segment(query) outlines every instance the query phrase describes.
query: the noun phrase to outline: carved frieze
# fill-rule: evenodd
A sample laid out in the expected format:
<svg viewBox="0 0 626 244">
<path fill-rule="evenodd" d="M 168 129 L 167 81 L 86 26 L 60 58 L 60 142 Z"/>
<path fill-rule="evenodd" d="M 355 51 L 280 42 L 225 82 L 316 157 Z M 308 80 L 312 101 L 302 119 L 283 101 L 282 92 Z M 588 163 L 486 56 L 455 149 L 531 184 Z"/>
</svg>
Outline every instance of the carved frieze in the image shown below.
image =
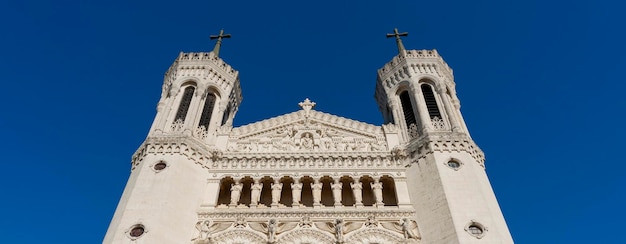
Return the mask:
<svg viewBox="0 0 626 244">
<path fill-rule="evenodd" d="M 300 243 L 307 241 L 314 243 L 369 243 L 373 241 L 384 243 L 418 243 L 421 238 L 417 224 L 414 220 L 414 212 L 410 210 L 399 211 L 395 210 L 396 214 L 392 217 L 382 211 L 375 212 L 369 211 L 363 211 L 341 212 L 335 211 L 328 215 L 320 216 L 320 211 L 307 213 L 298 213 L 288 216 L 265 211 L 260 213 L 260 215 L 238 212 L 236 216 L 228 216 L 221 212 L 212 214 L 205 212 L 199 213 L 199 220 L 196 226 L 197 232 L 196 237 L 191 240 L 195 243 L 230 243 L 236 239 L 250 243 Z"/>
<path fill-rule="evenodd" d="M 304 110 L 238 128 L 234 128 L 228 142 L 227 151 L 232 152 L 251 153 L 260 152 L 374 152 L 389 151 L 381 127 L 371 125 L 315 111 Z"/>
</svg>

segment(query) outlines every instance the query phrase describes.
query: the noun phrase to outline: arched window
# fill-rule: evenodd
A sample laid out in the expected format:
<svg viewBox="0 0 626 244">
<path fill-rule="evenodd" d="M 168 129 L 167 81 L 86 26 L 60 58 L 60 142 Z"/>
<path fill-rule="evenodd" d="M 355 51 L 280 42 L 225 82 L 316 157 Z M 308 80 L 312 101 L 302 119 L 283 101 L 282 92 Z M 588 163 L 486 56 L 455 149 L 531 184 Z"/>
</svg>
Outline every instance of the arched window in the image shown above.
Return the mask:
<svg viewBox="0 0 626 244">
<path fill-rule="evenodd" d="M 402 107 L 403 113 L 407 128 L 412 124 L 416 124 L 416 120 L 414 111 L 413 110 L 410 97 L 408 91 L 403 91 L 400 95 L 400 99 Z"/>
<path fill-rule="evenodd" d="M 436 99 L 431 86 L 427 84 L 422 84 L 421 86 L 422 92 L 424 96 L 425 102 L 431 119 L 435 117 L 442 118 L 438 107 Z"/>
<path fill-rule="evenodd" d="M 234 185 L 234 181 L 231 177 L 226 177 L 221 180 L 220 185 L 220 192 L 219 190 L 217 205 L 221 205 L 222 204 L 226 205 L 230 204 L 231 196 L 231 188 L 233 183 Z"/>
<path fill-rule="evenodd" d="M 288 207 L 292 207 L 293 200 L 291 184 L 295 182 L 294 181 L 291 177 L 283 177 L 280 182 L 283 184 L 281 190 L 281 195 L 279 203 L 284 205 Z"/>
<path fill-rule="evenodd" d="M 361 177 L 360 181 L 362 184 L 363 189 L 362 190 L 362 196 L 363 200 L 362 201 L 364 206 L 373 206 L 376 202 L 376 200 L 372 189 L 370 184 L 375 181 L 370 177 L 368 176 L 365 176 Z"/>
<path fill-rule="evenodd" d="M 199 125 L 200 126 L 204 126 L 205 129 L 208 129 L 210 122 L 215 103 L 216 99 L 215 95 L 211 93 L 209 93 L 206 97 L 204 106 L 200 120 Z"/>
<path fill-rule="evenodd" d="M 351 185 L 354 181 L 353 179 L 347 176 L 345 176 L 340 179 L 340 181 L 342 184 L 342 201 L 341 201 L 344 206 L 352 206 L 356 203 L 353 191 Z"/>
<path fill-rule="evenodd" d="M 179 107 L 174 120 L 175 121 L 176 121 L 180 120 L 184 122 L 195 90 L 195 87 L 191 86 L 189 86 L 185 88 Z"/>
<path fill-rule="evenodd" d="M 383 202 L 385 206 L 397 206 L 397 196 L 395 187 L 395 183 L 392 177 L 386 176 L 381 176 L 380 181 L 383 185 Z"/>
</svg>

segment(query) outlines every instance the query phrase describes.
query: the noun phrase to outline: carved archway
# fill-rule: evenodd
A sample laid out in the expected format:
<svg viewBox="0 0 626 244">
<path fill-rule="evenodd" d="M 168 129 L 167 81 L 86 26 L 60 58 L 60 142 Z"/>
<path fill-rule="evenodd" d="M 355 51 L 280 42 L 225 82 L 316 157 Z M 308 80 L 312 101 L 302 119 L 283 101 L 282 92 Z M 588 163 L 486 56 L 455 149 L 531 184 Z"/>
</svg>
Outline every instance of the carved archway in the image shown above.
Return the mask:
<svg viewBox="0 0 626 244">
<path fill-rule="evenodd" d="M 335 238 L 320 231 L 312 229 L 300 229 L 290 232 L 286 233 L 281 236 L 277 242 L 277 244 L 303 244 L 307 243 L 324 244 L 335 244 Z"/>
<path fill-rule="evenodd" d="M 211 243 L 222 244 L 237 244 L 241 243 L 250 244 L 266 244 L 267 242 L 265 237 L 251 231 L 247 230 L 243 230 L 239 229 L 240 230 L 235 230 L 223 232 L 218 234 L 212 238 L 213 242 Z"/>
<path fill-rule="evenodd" d="M 346 237 L 346 243 L 357 244 L 370 244 L 374 243 L 381 244 L 389 244 L 402 243 L 404 242 L 404 238 L 398 234 L 385 230 L 374 228 L 371 228 L 351 233 Z"/>
</svg>

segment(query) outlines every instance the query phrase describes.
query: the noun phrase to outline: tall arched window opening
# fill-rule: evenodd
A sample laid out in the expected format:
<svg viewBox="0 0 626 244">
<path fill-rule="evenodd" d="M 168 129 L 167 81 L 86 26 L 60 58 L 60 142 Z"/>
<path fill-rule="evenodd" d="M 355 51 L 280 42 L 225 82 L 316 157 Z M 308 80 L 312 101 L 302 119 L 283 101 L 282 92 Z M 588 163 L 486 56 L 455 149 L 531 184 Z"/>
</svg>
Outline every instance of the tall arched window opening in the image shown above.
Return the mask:
<svg viewBox="0 0 626 244">
<path fill-rule="evenodd" d="M 215 103 L 216 99 L 215 95 L 211 93 L 209 93 L 206 97 L 204 106 L 200 120 L 199 125 L 200 126 L 204 126 L 205 129 L 208 129 L 210 122 Z"/>
<path fill-rule="evenodd" d="M 271 184 L 275 181 L 270 177 L 266 176 L 260 180 L 263 186 L 261 192 L 259 204 L 262 205 L 266 205 L 264 206 L 270 207 L 272 202 L 271 188 Z"/>
<path fill-rule="evenodd" d="M 320 179 L 321 184 L 322 183 L 323 183 L 322 187 L 321 204 L 324 206 L 330 207 L 334 206 L 334 200 L 332 192 L 331 185 L 333 183 L 333 179 L 329 176 L 325 176 Z"/>
<path fill-rule="evenodd" d="M 442 118 L 438 107 L 436 99 L 431 86 L 427 84 L 422 84 L 421 86 L 422 92 L 424 96 L 425 102 L 431 119 L 435 117 Z"/>
<path fill-rule="evenodd" d="M 179 107 L 174 120 L 175 121 L 176 121 L 180 120 L 184 122 L 192 100 L 195 89 L 195 87 L 191 86 L 189 86 L 185 88 Z"/>
<path fill-rule="evenodd" d="M 407 128 L 412 124 L 416 124 L 416 120 L 414 111 L 413 110 L 411 100 L 408 91 L 405 91 L 400 94 L 400 99 L 402 107 L 403 113 Z"/>
<path fill-rule="evenodd" d="M 345 176 L 340 179 L 340 181 L 342 184 L 342 201 L 341 201 L 344 206 L 352 206 L 356 203 L 353 191 L 351 185 L 354 181 L 353 179 L 347 176 Z"/>
<path fill-rule="evenodd" d="M 231 200 L 231 188 L 233 183 L 234 185 L 234 181 L 231 177 L 226 177 L 221 180 L 220 185 L 220 190 L 219 192 L 217 205 L 229 205 Z"/>
<path fill-rule="evenodd" d="M 392 177 L 386 176 L 380 177 L 380 181 L 383 185 L 383 202 L 385 206 L 397 206 L 397 196 L 395 187 L 395 183 Z"/>
<path fill-rule="evenodd" d="M 299 180 L 302 184 L 301 198 L 300 203 L 308 207 L 313 207 L 313 203 L 314 203 L 312 194 L 312 190 L 311 185 L 314 181 L 311 177 L 307 176 L 305 176 Z"/>
<path fill-rule="evenodd" d="M 360 181 L 362 184 L 363 189 L 362 190 L 363 205 L 366 206 L 373 206 L 376 202 L 375 198 L 371 185 L 374 181 L 371 177 L 367 176 L 362 176 L 364 177 L 361 177 Z"/>
<path fill-rule="evenodd" d="M 281 195 L 279 203 L 284 205 L 288 207 L 292 207 L 293 200 L 291 184 L 295 182 L 294 181 L 291 177 L 283 177 L 280 182 L 283 184 L 281 190 Z"/>
<path fill-rule="evenodd" d="M 254 181 L 251 177 L 247 176 L 239 180 L 242 185 L 242 189 L 240 197 L 238 204 L 243 204 L 247 206 L 250 206 L 251 202 L 251 186 L 254 182 Z"/>
</svg>

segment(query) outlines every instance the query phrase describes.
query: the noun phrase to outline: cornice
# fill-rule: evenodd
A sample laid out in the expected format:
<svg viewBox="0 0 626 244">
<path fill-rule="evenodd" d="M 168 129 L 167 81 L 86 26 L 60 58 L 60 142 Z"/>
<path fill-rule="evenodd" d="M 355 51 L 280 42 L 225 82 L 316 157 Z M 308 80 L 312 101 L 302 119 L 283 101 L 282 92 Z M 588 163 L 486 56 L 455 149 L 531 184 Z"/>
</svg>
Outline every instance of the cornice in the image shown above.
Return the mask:
<svg viewBox="0 0 626 244">
<path fill-rule="evenodd" d="M 299 219 L 305 216 L 318 219 L 329 219 L 343 218 L 347 220 L 352 218 L 359 219 L 367 218 L 373 216 L 380 220 L 389 219 L 396 219 L 406 217 L 410 218 L 415 216 L 415 210 L 411 208 L 385 207 L 379 208 L 374 207 L 350 208 L 305 208 L 286 208 L 282 209 L 270 208 L 241 208 L 202 208 L 198 210 L 198 215 L 200 219 L 236 219 L 244 215 L 248 219 L 259 219 L 280 218 L 284 219 L 289 218 Z"/>
<path fill-rule="evenodd" d="M 437 152 L 465 152 L 469 154 L 484 168 L 485 157 L 483 152 L 472 139 L 463 133 L 445 132 L 431 132 L 412 141 L 406 147 L 410 155 L 414 162 L 425 157 L 430 154 Z"/>
</svg>

